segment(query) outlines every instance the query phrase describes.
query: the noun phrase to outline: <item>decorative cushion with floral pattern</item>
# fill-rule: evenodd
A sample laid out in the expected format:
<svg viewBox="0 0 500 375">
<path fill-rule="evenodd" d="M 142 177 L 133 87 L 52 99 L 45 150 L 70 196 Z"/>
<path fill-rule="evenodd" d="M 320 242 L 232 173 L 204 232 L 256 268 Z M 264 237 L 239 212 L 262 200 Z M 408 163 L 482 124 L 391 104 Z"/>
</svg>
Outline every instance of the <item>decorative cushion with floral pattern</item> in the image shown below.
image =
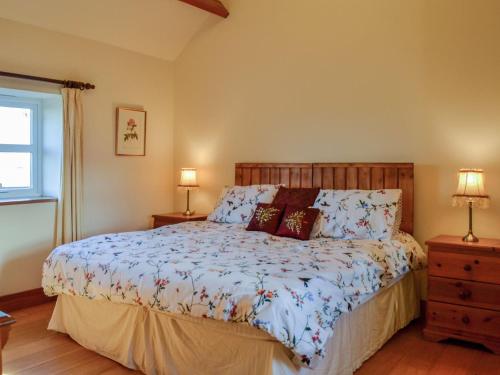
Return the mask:
<svg viewBox="0 0 500 375">
<path fill-rule="evenodd" d="M 258 203 L 271 203 L 278 190 L 280 185 L 251 185 L 247 186 L 239 186 L 225 187 L 213 211 L 208 215 L 207 220 L 222 223 L 240 223 L 238 224 L 248 223 L 253 216 Z"/>
<path fill-rule="evenodd" d="M 311 207 L 314 203 L 317 197 L 320 190 L 319 188 L 289 188 L 281 186 L 278 191 L 278 192 L 273 201 L 273 204 L 281 204 L 290 205 L 296 207 Z"/>
<path fill-rule="evenodd" d="M 277 236 L 289 237 L 302 240 L 309 240 L 311 232 L 317 217 L 318 217 L 320 210 L 316 208 L 311 208 L 295 207 L 287 205 L 279 227 L 276 233 Z"/>
<path fill-rule="evenodd" d="M 263 203 L 259 203 L 251 220 L 249 224 L 246 229 L 250 231 L 261 231 L 266 232 L 270 234 L 275 234 L 280 224 L 281 220 L 283 214 L 285 209 L 285 205 L 267 204 Z"/>
<path fill-rule="evenodd" d="M 390 239 L 397 230 L 397 214 L 400 207 L 401 189 L 384 189 L 382 190 L 321 190 L 313 206 L 321 210 L 320 218 L 313 231 L 313 237 L 328 237 L 346 240 L 362 239 L 379 240 Z"/>
</svg>

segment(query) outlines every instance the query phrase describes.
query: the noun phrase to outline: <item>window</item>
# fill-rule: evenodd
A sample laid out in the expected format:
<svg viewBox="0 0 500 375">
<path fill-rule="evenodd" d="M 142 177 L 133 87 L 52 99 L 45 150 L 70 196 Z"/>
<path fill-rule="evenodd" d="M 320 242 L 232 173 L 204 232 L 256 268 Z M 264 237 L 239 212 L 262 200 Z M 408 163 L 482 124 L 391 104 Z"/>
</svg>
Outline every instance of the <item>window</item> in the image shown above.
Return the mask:
<svg viewBox="0 0 500 375">
<path fill-rule="evenodd" d="M 42 164 L 41 155 L 41 121 L 40 117 L 41 109 L 41 101 L 35 99 L 0 96 L 0 198 L 32 197 L 41 195 L 41 168 Z"/>
</svg>

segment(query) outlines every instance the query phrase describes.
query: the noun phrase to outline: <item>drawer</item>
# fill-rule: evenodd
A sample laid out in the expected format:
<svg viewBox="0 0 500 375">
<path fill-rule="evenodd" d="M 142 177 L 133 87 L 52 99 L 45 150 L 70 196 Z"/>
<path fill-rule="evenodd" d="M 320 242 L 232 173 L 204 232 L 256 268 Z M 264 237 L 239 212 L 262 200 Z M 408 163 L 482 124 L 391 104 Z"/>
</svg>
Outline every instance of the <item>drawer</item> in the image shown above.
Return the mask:
<svg viewBox="0 0 500 375">
<path fill-rule="evenodd" d="M 427 305 L 427 324 L 430 326 L 445 328 L 455 331 L 467 333 L 480 334 L 491 337 L 500 338 L 500 312 L 496 311 L 449 304 L 429 301 Z"/>
<path fill-rule="evenodd" d="M 452 278 L 500 284 L 500 257 L 448 252 L 442 251 L 437 251 L 432 249 L 429 252 L 429 260 L 428 269 L 429 275 Z"/>
<path fill-rule="evenodd" d="M 154 222 L 154 228 L 156 228 L 167 225 L 171 225 L 181 223 L 187 221 L 185 220 L 174 218 L 169 218 L 167 219 L 155 219 Z"/>
<path fill-rule="evenodd" d="M 206 217 L 201 217 L 191 218 L 187 219 L 182 217 L 170 217 L 166 218 L 154 218 L 154 220 L 153 227 L 156 228 L 167 225 L 170 225 L 177 224 L 189 221 L 202 221 L 206 220 Z"/>
<path fill-rule="evenodd" d="M 500 311 L 500 285 L 467 281 L 430 276 L 428 282 L 428 299 L 434 301 L 450 303 L 490 309 Z"/>
<path fill-rule="evenodd" d="M 173 223 L 161 220 L 155 219 L 154 221 L 153 228 L 159 228 L 159 227 L 172 224 Z"/>
</svg>

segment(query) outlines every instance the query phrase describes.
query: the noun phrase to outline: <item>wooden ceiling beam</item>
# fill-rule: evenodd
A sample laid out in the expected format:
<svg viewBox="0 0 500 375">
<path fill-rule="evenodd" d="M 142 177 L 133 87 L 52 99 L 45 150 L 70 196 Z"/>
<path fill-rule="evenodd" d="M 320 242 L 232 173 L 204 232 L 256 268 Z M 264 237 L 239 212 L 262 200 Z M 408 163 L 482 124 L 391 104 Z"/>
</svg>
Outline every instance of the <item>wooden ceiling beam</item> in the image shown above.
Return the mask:
<svg viewBox="0 0 500 375">
<path fill-rule="evenodd" d="M 222 3 L 218 0 L 178 0 L 214 14 L 224 18 L 228 18 L 229 12 Z"/>
</svg>

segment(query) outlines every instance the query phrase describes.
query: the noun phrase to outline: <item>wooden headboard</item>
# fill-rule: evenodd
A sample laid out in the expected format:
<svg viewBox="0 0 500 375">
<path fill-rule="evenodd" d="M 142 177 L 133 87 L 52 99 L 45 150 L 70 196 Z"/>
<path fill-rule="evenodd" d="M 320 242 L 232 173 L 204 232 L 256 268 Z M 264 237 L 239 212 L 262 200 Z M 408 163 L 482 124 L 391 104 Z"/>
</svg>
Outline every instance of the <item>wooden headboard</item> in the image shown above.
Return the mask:
<svg viewBox="0 0 500 375">
<path fill-rule="evenodd" d="M 391 189 L 398 188 L 402 190 L 403 210 L 401 230 L 413 234 L 414 200 L 414 163 L 235 163 L 235 184 L 241 186 L 256 184 L 283 184 L 289 187 L 317 187 L 325 189 L 361 189 L 365 190 L 386 188 Z"/>
</svg>

